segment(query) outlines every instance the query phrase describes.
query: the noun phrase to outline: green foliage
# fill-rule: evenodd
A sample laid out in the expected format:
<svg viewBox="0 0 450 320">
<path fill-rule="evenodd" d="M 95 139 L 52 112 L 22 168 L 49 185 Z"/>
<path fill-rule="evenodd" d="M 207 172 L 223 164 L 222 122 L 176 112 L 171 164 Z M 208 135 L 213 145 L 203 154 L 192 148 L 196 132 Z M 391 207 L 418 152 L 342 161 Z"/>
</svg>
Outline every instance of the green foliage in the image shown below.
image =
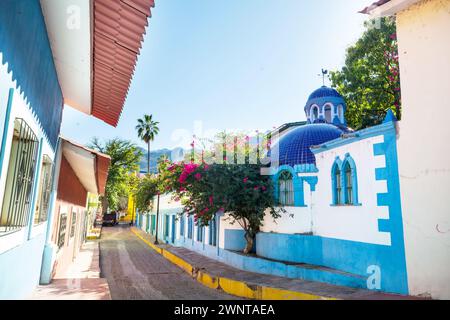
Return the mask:
<svg viewBox="0 0 450 320">
<path fill-rule="evenodd" d="M 97 138 L 93 138 L 89 147 L 99 151 L 110 156 L 111 160 L 105 191 L 103 206 L 107 205 L 109 209 L 114 210 L 123 209 L 120 204 L 120 200 L 128 197 L 128 195 L 136 189 L 138 181 L 136 177 L 133 173 L 139 169 L 139 163 L 142 156 L 142 153 L 136 145 L 129 141 L 118 139 L 118 138 L 106 141 L 105 143 L 101 143 Z M 103 208 L 104 213 L 107 208 Z"/>
<path fill-rule="evenodd" d="M 397 118 L 401 118 L 400 85 L 395 19 L 391 18 L 382 18 L 378 28 L 370 24 L 366 24 L 366 30 L 356 44 L 347 49 L 345 64 L 341 71 L 331 72 L 332 86 L 336 88 L 345 99 L 348 107 L 346 117 L 349 127 L 358 130 L 381 123 L 385 116 L 388 109 L 392 109 Z"/>
<path fill-rule="evenodd" d="M 159 190 L 159 186 L 160 182 L 157 176 L 147 175 L 139 181 L 137 190 L 135 195 L 136 207 L 137 210 L 142 213 L 150 212 L 153 208 L 153 201 L 154 197 L 158 194 Z"/>
<path fill-rule="evenodd" d="M 269 177 L 260 175 L 260 165 L 229 165 L 215 164 L 211 165 L 203 164 L 199 165 L 191 163 L 187 164 L 183 163 L 177 164 L 164 163 L 161 168 L 161 179 L 166 192 L 173 192 L 175 201 L 181 201 L 187 214 L 194 215 L 195 221 L 201 225 L 208 225 L 211 220 L 217 212 L 227 212 L 233 220 L 232 223 L 237 222 L 244 229 L 247 245 L 243 252 L 247 253 L 251 250 L 256 234 L 260 229 L 266 213 L 270 214 L 275 220 L 284 209 L 276 209 L 273 194 L 273 186 L 272 181 Z"/>
</svg>

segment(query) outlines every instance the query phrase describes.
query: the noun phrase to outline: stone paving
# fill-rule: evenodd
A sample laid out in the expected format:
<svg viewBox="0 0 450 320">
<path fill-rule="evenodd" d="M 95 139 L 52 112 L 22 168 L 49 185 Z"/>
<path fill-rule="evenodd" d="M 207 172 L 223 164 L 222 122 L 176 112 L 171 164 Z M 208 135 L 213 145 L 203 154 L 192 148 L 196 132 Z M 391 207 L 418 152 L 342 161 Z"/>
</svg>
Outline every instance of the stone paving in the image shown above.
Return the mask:
<svg viewBox="0 0 450 320">
<path fill-rule="evenodd" d="M 129 228 L 121 225 L 113 227 L 103 227 L 100 243 L 100 255 L 101 275 L 107 279 L 111 293 L 112 299 L 131 300 L 199 300 L 234 299 L 240 299 L 217 290 L 210 289 L 203 286 L 185 272 L 152 250 L 131 232 Z"/>
<path fill-rule="evenodd" d="M 294 279 L 250 272 L 235 268 L 223 263 L 182 247 L 176 247 L 166 244 L 162 244 L 158 246 L 174 254 L 191 265 L 213 276 L 219 276 L 243 282 L 249 285 L 257 285 L 310 294 L 320 296 L 346 300 L 418 300 L 422 298 L 408 296 L 404 296 L 348 287 L 332 285 L 324 283 L 299 279 Z M 143 231 L 135 228 L 139 234 L 153 243 L 154 239 Z M 154 250 L 150 250 L 154 255 Z"/>
</svg>

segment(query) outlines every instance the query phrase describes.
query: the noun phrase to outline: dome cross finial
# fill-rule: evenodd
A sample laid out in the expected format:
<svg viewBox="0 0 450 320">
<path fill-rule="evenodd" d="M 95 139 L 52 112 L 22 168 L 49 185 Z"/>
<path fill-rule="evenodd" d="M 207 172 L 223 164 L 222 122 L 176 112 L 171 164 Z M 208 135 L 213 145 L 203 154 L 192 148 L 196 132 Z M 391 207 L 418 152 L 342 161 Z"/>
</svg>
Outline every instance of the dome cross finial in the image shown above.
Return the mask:
<svg viewBox="0 0 450 320">
<path fill-rule="evenodd" d="M 325 86 L 325 78 L 327 74 L 328 76 L 328 70 L 322 68 L 321 70 L 321 74 L 318 74 L 318 76 L 322 76 L 323 86 Z"/>
</svg>

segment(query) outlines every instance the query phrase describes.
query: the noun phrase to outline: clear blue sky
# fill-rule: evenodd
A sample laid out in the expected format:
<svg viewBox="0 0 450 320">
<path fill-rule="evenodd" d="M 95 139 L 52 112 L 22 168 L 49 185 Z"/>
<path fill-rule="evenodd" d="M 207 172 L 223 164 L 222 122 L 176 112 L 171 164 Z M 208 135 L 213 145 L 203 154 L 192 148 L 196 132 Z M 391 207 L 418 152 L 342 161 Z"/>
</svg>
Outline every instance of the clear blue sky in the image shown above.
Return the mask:
<svg viewBox="0 0 450 320">
<path fill-rule="evenodd" d="M 129 94 L 118 127 L 114 128 L 98 120 L 66 107 L 63 115 L 62 134 L 84 144 L 88 143 L 92 137 L 107 138 L 119 137 L 131 140 L 144 146 L 136 137 L 135 130 L 136 119 L 146 113 L 153 114 L 155 119 L 160 122 L 160 132 L 153 144 L 153 150 L 180 146 L 187 147 L 193 133 L 196 121 L 201 121 L 203 128 L 196 134 L 207 135 L 209 130 L 267 130 L 287 122 L 305 120 L 303 108 L 309 94 L 323 83 L 318 75 L 322 67 L 331 70 L 340 68 L 344 62 L 346 48 L 355 42 L 364 29 L 363 22 L 367 17 L 356 12 L 374 1 L 368 0 L 228 0 L 157 0 L 154 8 Z"/>
</svg>

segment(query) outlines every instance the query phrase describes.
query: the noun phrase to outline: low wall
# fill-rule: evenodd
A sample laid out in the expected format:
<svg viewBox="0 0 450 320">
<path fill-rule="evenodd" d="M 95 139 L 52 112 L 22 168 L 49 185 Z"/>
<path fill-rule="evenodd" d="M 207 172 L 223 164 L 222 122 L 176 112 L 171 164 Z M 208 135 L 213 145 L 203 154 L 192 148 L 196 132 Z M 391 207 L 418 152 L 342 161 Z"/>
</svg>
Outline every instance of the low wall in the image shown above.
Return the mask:
<svg viewBox="0 0 450 320">
<path fill-rule="evenodd" d="M 314 236 L 281 234 L 269 233 L 258 233 L 256 242 L 257 246 L 256 251 L 258 256 L 281 261 L 300 263 L 304 263 L 327 267 L 351 273 L 359 276 L 368 277 L 375 274 L 380 280 L 380 290 L 383 291 L 402 294 L 408 294 L 407 277 L 406 271 L 402 266 L 401 253 L 398 252 L 398 247 L 372 244 Z"/>
</svg>

